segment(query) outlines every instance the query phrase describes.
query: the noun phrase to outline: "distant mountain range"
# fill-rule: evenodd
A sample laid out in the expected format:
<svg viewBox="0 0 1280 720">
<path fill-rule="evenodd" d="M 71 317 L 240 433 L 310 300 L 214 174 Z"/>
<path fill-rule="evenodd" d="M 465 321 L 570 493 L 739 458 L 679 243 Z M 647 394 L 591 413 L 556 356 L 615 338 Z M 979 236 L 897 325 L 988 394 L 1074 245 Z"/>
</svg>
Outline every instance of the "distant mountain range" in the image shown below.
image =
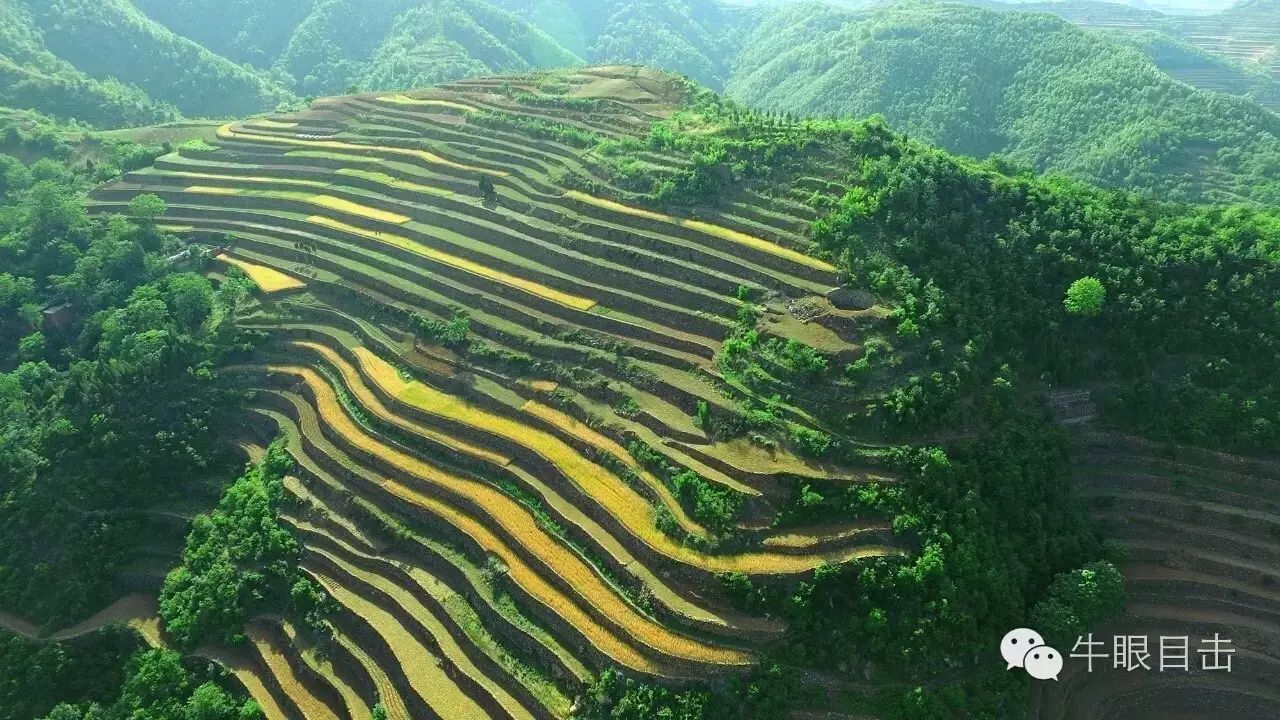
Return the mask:
<svg viewBox="0 0 1280 720">
<path fill-rule="evenodd" d="M 419 87 L 462 77 L 591 63 L 636 63 L 676 71 L 756 107 L 795 113 L 883 115 L 896 127 L 964 154 L 1008 154 L 1015 163 L 1178 199 L 1277 201 L 1280 154 L 1280 0 L 1254 0 L 1213 16 L 1185 18 L 1099 2 L 963 5 L 913 2 L 859 9 L 818 2 L 752 7 L 706 0 L 222 0 L 0 0 L 0 104 L 108 126 L 151 124 L 184 116 L 233 117 L 265 111 L 311 96 Z"/>
</svg>

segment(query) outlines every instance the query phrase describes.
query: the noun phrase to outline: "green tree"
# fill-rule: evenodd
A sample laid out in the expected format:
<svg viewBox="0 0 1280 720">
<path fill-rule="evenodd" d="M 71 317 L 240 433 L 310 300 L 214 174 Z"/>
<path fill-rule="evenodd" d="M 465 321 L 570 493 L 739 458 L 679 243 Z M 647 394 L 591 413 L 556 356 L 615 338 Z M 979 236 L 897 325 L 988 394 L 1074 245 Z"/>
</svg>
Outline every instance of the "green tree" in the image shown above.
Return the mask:
<svg viewBox="0 0 1280 720">
<path fill-rule="evenodd" d="M 41 332 L 38 331 L 24 337 L 19 341 L 18 352 L 19 359 L 24 362 L 34 362 L 43 359 L 46 353 L 47 345 L 45 337 Z"/>
<path fill-rule="evenodd" d="M 1042 600 L 1036 603 L 1031 612 L 1031 622 L 1052 643 L 1067 643 L 1105 620 L 1115 616 L 1124 608 L 1125 590 L 1123 575 L 1109 561 L 1096 561 L 1074 570 L 1057 575 Z"/>
<path fill-rule="evenodd" d="M 282 477 L 293 465 L 281 442 L 271 444 L 263 461 L 233 483 L 225 492 L 214 512 L 193 519 L 180 565 L 166 577 L 160 597 L 160 614 L 174 640 L 183 647 L 192 647 L 207 640 L 236 641 L 245 622 L 252 617 L 267 612 L 295 612 L 311 622 L 313 613 L 324 611 L 324 597 L 297 568 L 301 548 L 279 519 L 279 506 L 283 498 Z"/>
<path fill-rule="evenodd" d="M 187 702 L 182 720 L 234 720 L 238 717 L 240 710 L 235 701 L 226 691 L 212 683 L 205 683 L 196 688 Z"/>
<path fill-rule="evenodd" d="M 496 187 L 492 179 L 487 175 L 482 174 L 478 182 L 478 186 L 481 194 L 486 202 L 491 202 L 497 199 Z"/>
<path fill-rule="evenodd" d="M 1083 277 L 1073 282 L 1067 290 L 1064 305 L 1068 313 L 1076 315 L 1089 316 L 1095 316 L 1101 313 L 1106 299 L 1106 289 L 1102 282 L 1094 277 Z"/>
<path fill-rule="evenodd" d="M 157 195 L 146 193 L 137 196 L 132 199 L 129 206 L 129 215 L 133 218 L 144 221 L 154 221 L 165 213 L 167 207 L 165 201 Z"/>
<path fill-rule="evenodd" d="M 206 279 L 193 273 L 184 273 L 169 278 L 167 282 L 167 303 L 171 308 L 176 319 L 186 328 L 196 328 L 205 321 L 213 308 L 214 292 L 211 283 Z"/>
</svg>

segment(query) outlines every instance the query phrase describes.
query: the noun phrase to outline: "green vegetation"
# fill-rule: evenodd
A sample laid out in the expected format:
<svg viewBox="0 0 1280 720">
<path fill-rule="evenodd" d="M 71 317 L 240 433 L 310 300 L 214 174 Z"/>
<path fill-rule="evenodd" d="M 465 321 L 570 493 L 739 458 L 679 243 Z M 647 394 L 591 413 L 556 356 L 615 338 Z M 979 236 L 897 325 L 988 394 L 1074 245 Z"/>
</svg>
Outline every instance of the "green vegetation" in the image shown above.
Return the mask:
<svg viewBox="0 0 1280 720">
<path fill-rule="evenodd" d="M 1105 286 L 1097 278 L 1087 277 L 1075 281 L 1067 289 L 1064 306 L 1068 313 L 1087 316 L 1095 316 L 1101 313 L 1106 296 Z"/>
<path fill-rule="evenodd" d="M 327 606 L 321 590 L 296 568 L 301 552 L 296 541 L 280 521 L 279 510 L 283 497 L 282 478 L 294 463 L 279 441 L 270 446 L 264 459 L 229 486 L 214 511 L 194 519 L 179 566 L 166 577 L 160 600 L 160 613 L 167 631 L 179 645 L 190 649 L 208 640 L 241 641 L 243 624 L 258 615 L 289 613 L 304 618 L 311 628 L 319 628 Z"/>
<path fill-rule="evenodd" d="M 137 646 L 136 637 L 128 630 L 106 630 L 89 636 L 74 644 L 59 644 L 34 642 L 4 631 L 0 631 L 0 679 L 0 717 L 4 720 L 24 720 L 45 715 L 59 702 L 105 702 L 116 692 L 123 681 L 126 662 Z"/>
<path fill-rule="evenodd" d="M 1266 25 L 1265 10 L 1242 9 L 1206 35 L 1189 25 L 1126 16 L 1122 22 L 1150 33 L 1099 33 L 1041 14 L 922 2 L 903 2 L 872 11 L 855 11 L 818 3 L 786 3 L 743 11 L 711 0 L 537 0 L 449 0 L 427 4 L 409 0 L 289 0 L 266 7 L 254 0 L 19 1 L 1 9 L 0 76 L 7 76 L 0 104 L 108 126 L 152 124 L 184 115 L 222 117 L 297 105 L 294 93 L 311 97 L 342 92 L 403 90 L 475 76 L 597 63 L 638 63 L 678 72 L 754 107 L 787 115 L 863 117 L 879 113 L 908 134 L 972 156 L 1000 155 L 1015 166 L 1065 174 L 1166 199 L 1275 203 L 1280 196 L 1280 123 L 1269 109 L 1280 107 L 1280 81 L 1229 46 L 1229 59 L 1189 44 L 1218 36 L 1248 35 L 1247 28 Z M 618 174 L 667 200 L 685 200 L 690 185 L 707 198 L 721 184 L 723 155 L 690 154 L 692 182 L 670 187 L 632 154 L 637 139 L 604 142 L 581 128 L 547 120 L 485 110 L 475 121 L 613 155 Z M 597 111 L 601 98 L 577 95 L 576 83 L 533 75 L 493 89 L 524 105 L 579 112 Z M 1039 8 L 1087 23 L 1091 15 L 1065 5 Z M 857 50 L 833 55 L 831 46 Z"/>
<path fill-rule="evenodd" d="M 821 709 L 893 720 L 1018 716 L 1029 703 L 1026 681 L 992 660 L 992 643 L 1010 627 L 1033 623 L 1058 642 L 1107 621 L 1125 606 L 1121 556 L 1086 516 L 1066 436 L 1044 405 L 1098 387 L 1102 424 L 1163 440 L 1268 453 L 1279 448 L 1280 217 L 1256 204 L 1275 197 L 1271 119 L 1241 98 L 1196 93 L 1168 80 L 1137 49 L 1040 17 L 913 3 L 855 16 L 811 7 L 730 12 L 712 2 L 525 2 L 350 0 L 281 3 L 276 15 L 241 0 L 31 5 L 23 1 L 15 32 L 76 66 L 114 34 L 135 46 L 102 64 L 184 107 L 225 91 L 256 107 L 308 93 L 423 83 L 595 57 L 656 60 L 713 83 L 802 81 L 755 112 L 674 75 L 618 66 L 463 81 L 427 94 L 335 98 L 277 119 L 234 123 L 160 158 L 189 135 L 138 145 L 25 111 L 7 115 L 0 172 L 0 605 L 49 628 L 76 623 L 134 584 L 160 585 L 159 611 L 173 648 L 220 658 L 270 714 L 405 718 L 514 708 L 513 717 L 562 714 L 577 693 L 577 718 L 767 719 Z M 0 684 L 39 682 L 20 661 L 83 679 L 20 701 L 29 716 L 230 720 L 258 715 L 188 658 L 112 644 L 106 633 L 82 656 L 15 641 Z M 885 119 L 794 118 L 787 103 L 834 97 L 838 116 L 879 99 L 842 90 L 853 70 L 918 122 L 905 137 Z M 283 436 L 233 482 L 227 439 L 275 425 Z M 305 281 L 288 299 L 253 293 L 236 266 Z M 1057 169 L 1141 191 L 1102 189 L 1018 166 Z M 1242 535 L 1271 535 L 1264 509 L 1238 519 Z M 926 146 L 919 138 L 971 144 L 983 162 Z M 1145 471 L 1125 493 L 1159 495 L 1169 489 Z M 1192 206 L 1148 198 L 1237 198 L 1241 204 Z M 140 76 L 134 64 L 173 63 L 172 75 Z M 250 65 L 233 65 L 194 44 L 198 40 Z M 1204 153 L 1206 166 L 1187 170 L 1185 152 Z M 201 239 L 223 245 L 206 264 Z M 80 26 L 99 34 L 73 47 Z M 320 199 L 296 188 L 324 183 Z"/>
<path fill-rule="evenodd" d="M 1274 310 L 1280 287 L 1276 261 L 1280 240 L 1280 216 L 1242 207 L 1191 207 L 1155 202 L 1058 179 L 1002 175 L 997 164 L 979 164 L 913 145 L 865 162 L 839 210 L 815 225 L 815 239 L 846 260 L 855 280 L 892 299 L 918 327 L 969 342 L 978 368 L 1013 362 L 1018 372 L 1046 376 L 1060 383 L 1101 380 L 1118 386 L 1104 409 L 1115 422 L 1178 441 L 1222 447 L 1273 448 L 1280 437 L 1280 401 L 1274 389 L 1280 316 Z"/>
<path fill-rule="evenodd" d="M 53 708 L 42 720 L 136 720 L 140 718 L 151 720 L 255 720 L 264 717 L 254 700 L 239 700 L 213 680 L 199 681 L 183 664 L 179 654 L 167 650 L 155 649 L 137 653 L 128 662 L 118 696 L 113 702 L 79 705 L 64 703 Z"/>
<path fill-rule="evenodd" d="M 742 509 L 742 498 L 726 489 L 713 485 L 693 471 L 671 465 L 664 456 L 643 442 L 636 439 L 628 444 L 628 452 L 641 464 L 662 478 L 671 487 L 682 504 L 697 521 L 717 533 L 722 533 L 732 528 Z"/>
<path fill-rule="evenodd" d="M 1046 592 L 1045 597 L 1033 607 L 1031 616 L 1035 627 L 1041 631 L 1049 642 L 1064 645 L 1070 643 L 1103 620 L 1116 616 L 1123 609 L 1125 598 L 1124 578 L 1111 562 L 1099 561 L 1057 576 Z"/>
<path fill-rule="evenodd" d="M 231 459 L 217 438 L 240 398 L 213 377 L 209 368 L 246 344 L 230 318 L 239 296 L 234 281 L 220 290 L 182 264 L 166 261 L 181 245 L 154 225 L 166 205 L 155 196 L 140 196 L 128 218 L 89 219 L 82 198 L 93 181 L 118 176 L 120 166 L 140 167 L 160 153 L 126 141 L 111 141 L 85 163 L 83 127 L 66 127 L 30 113 L 19 113 L 6 126 L 6 150 L 47 157 L 29 165 L 0 154 L 0 341 L 0 496 L 0 609 L 21 614 L 47 629 L 67 628 L 116 600 L 129 586 L 121 579 L 148 550 L 177 540 L 171 525 L 155 521 L 166 509 L 204 500 Z M 16 720 L 44 716 L 61 720 L 134 718 L 236 720 L 260 717 L 255 705 L 226 692 L 220 673 L 188 669 L 169 651 L 140 651 L 133 631 L 110 627 L 59 644 L 0 633 L 0 717 Z"/>
<path fill-rule="evenodd" d="M 1171 199 L 1280 203 L 1280 119 L 1247 98 L 1196 90 L 1181 83 L 1124 40 L 1084 30 L 1047 15 L 991 10 L 956 4 L 904 3 L 864 14 L 813 5 L 790 6 L 765 17 L 746 40 L 728 93 L 751 105 L 807 114 L 863 117 L 877 113 L 908 134 L 975 157 L 1003 154 L 1016 164 Z M 847 50 L 836 55 L 828 50 L 836 46 Z"/>
<path fill-rule="evenodd" d="M 22 0 L 29 7 L 46 49 L 100 82 L 112 77 L 130 83 L 158 102 L 173 106 L 190 117 L 228 117 L 260 112 L 292 99 L 292 94 L 260 73 L 236 64 L 209 51 L 195 43 L 177 35 L 139 12 L 129 0 L 61 0 L 55 3 Z"/>
<path fill-rule="evenodd" d="M 26 2 L 6 2 L 0 9 L 0 105 L 23 109 L 34 109 L 63 118 L 74 118 L 102 126 L 141 125 L 167 121 L 177 117 L 178 111 L 173 106 L 157 102 L 137 87 L 124 84 L 117 79 L 95 79 L 49 50 Z"/>
<path fill-rule="evenodd" d="M 674 690 L 629 679 L 614 670 L 606 670 L 585 691 L 580 712 L 574 717 L 583 720 L 646 720 L 650 718 L 662 718 L 666 720 L 764 720 L 785 716 L 797 692 L 795 678 L 777 666 L 767 666 L 742 679 L 735 679 L 727 689 L 718 691 Z"/>
<path fill-rule="evenodd" d="M 10 510 L 0 515 L 0 605 L 56 627 L 85 617 L 116 598 L 116 574 L 128 564 L 149 531 L 145 515 L 123 511 L 208 492 L 191 483 L 226 466 L 226 453 L 215 441 L 216 428 L 236 403 L 208 369 L 242 343 L 225 309 L 234 299 L 231 289 L 215 294 L 209 282 L 164 261 L 178 249 L 177 239 L 157 230 L 149 218 L 89 220 L 82 203 L 83 177 L 48 159 L 27 166 L 0 158 L 7 168 L 0 230 L 0 358 L 5 436 L 0 483 Z"/>
</svg>

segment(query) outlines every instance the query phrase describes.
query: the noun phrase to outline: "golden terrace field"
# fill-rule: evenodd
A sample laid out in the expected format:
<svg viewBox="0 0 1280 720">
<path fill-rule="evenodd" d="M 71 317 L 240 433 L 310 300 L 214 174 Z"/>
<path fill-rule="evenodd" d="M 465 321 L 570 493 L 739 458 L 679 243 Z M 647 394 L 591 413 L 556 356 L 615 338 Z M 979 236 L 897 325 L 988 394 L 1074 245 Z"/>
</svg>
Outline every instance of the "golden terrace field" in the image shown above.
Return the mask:
<svg viewBox="0 0 1280 720">
<path fill-rule="evenodd" d="M 221 656 L 274 713 L 338 720 L 364 720 L 379 703 L 391 718 L 567 718 L 584 681 L 612 666 L 640 679 L 722 681 L 749 671 L 786 627 L 780 619 L 734 610 L 719 587 L 726 572 L 778 587 L 804 582 L 818 567 L 902 555 L 885 519 L 833 526 L 775 527 L 772 520 L 805 481 L 845 487 L 885 474 L 800 460 L 792 447 L 727 443 L 708 434 L 696 415 L 731 413 L 738 388 L 722 374 L 715 358 L 749 296 L 769 299 L 777 333 L 821 339 L 833 354 L 858 350 L 854 329 L 876 315 L 836 308 L 823 295 L 837 283 L 835 267 L 810 253 L 806 229 L 817 214 L 797 197 L 768 198 L 749 192 L 691 218 L 652 209 L 593 174 L 598 158 L 564 138 L 636 141 L 644 130 L 635 117 L 666 118 L 683 102 L 683 83 L 631 68 L 598 68 L 555 75 L 576 100 L 521 101 L 546 78 L 512 77 L 508 95 L 492 80 L 467 81 L 425 91 L 322 99 L 302 113 L 226 124 L 217 131 L 217 149 L 186 147 L 94 194 L 93 212 L 116 213 L 142 192 L 165 200 L 164 227 L 196 243 L 223 247 L 218 274 L 243 272 L 262 290 L 238 318 L 268 339 L 250 360 L 222 370 L 252 391 L 247 427 L 260 445 L 283 433 L 298 467 L 284 486 L 294 500 L 284 519 L 306 552 L 302 566 L 336 602 L 323 644 L 276 617 L 255 620 L 246 653 Z M 644 149 L 642 161 L 660 169 L 688 166 L 686 159 Z M 777 411 L 791 422 L 812 421 L 779 396 Z M 790 307 L 821 310 L 792 317 Z"/>
</svg>

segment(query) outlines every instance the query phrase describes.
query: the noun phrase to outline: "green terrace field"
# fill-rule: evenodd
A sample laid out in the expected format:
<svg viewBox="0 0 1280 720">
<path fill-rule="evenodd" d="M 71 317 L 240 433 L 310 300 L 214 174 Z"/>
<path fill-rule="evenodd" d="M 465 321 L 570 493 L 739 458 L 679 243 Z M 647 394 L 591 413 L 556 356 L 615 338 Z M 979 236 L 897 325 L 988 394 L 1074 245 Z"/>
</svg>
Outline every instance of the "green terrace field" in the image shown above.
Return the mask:
<svg viewBox="0 0 1280 720">
<path fill-rule="evenodd" d="M 707 432 L 707 418 L 733 417 L 742 398 L 768 403 L 784 422 L 826 429 L 797 394 L 767 398 L 724 372 L 717 359 L 745 309 L 757 313 L 764 337 L 795 340 L 828 357 L 852 359 L 887 312 L 871 303 L 835 305 L 826 295 L 840 283 L 834 265 L 813 253 L 807 229 L 820 212 L 806 203 L 830 179 L 811 177 L 773 198 L 743 186 L 715 206 L 669 211 L 616 181 L 600 148 L 635 142 L 684 104 L 686 85 L 670 76 L 626 66 L 463 81 L 420 91 L 320 99 L 303 113 L 225 124 L 206 142 L 188 144 L 93 194 L 90 209 L 100 215 L 123 212 L 140 193 L 164 199 L 161 227 L 207 249 L 209 277 L 247 276 L 260 290 L 240 321 L 268 338 L 254 359 L 220 370 L 255 391 L 242 440 L 251 457 L 281 433 L 298 465 L 284 485 L 294 500 L 283 519 L 304 547 L 303 569 L 338 605 L 323 652 L 288 621 L 266 616 L 248 625 L 246 646 L 220 655 L 271 717 L 366 720 L 377 703 L 392 718 L 567 718 L 582 685 L 610 666 L 642 679 L 725 682 L 750 671 L 787 626 L 778 618 L 734 608 L 717 580 L 731 573 L 768 587 L 794 587 L 819 569 L 912 554 L 885 518 L 780 524 L 776 517 L 803 485 L 838 488 L 895 481 L 874 438 L 850 439 L 863 461 L 816 461 L 788 440 L 726 441 Z M 680 172 L 691 159 L 645 147 L 633 155 L 650 172 Z M 539 94 L 551 78 L 566 91 Z"/>
</svg>

